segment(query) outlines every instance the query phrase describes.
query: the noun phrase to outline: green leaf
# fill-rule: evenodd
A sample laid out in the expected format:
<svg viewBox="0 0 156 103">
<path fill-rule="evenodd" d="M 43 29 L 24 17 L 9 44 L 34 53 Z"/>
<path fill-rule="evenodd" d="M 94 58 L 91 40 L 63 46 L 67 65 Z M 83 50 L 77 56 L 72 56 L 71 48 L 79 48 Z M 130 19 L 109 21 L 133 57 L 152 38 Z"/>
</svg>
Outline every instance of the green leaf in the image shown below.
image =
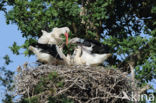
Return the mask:
<svg viewBox="0 0 156 103">
<path fill-rule="evenodd" d="M 16 42 L 14 42 L 12 47 L 9 47 L 13 53 L 14 54 L 19 55 L 19 51 L 21 47 L 16 44 Z"/>
<path fill-rule="evenodd" d="M 6 55 L 2 58 L 5 60 L 5 64 L 9 65 L 12 61 L 13 63 L 13 61 L 9 59 L 11 58 L 7 55 Z"/>
</svg>

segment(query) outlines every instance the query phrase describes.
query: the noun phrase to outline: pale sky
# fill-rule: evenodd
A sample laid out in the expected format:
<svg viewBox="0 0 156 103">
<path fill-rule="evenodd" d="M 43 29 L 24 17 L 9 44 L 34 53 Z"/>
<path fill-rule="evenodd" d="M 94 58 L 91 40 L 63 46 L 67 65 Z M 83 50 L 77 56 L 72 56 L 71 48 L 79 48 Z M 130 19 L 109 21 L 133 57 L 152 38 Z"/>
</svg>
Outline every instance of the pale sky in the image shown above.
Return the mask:
<svg viewBox="0 0 156 103">
<path fill-rule="evenodd" d="M 21 45 L 22 44 L 23 44 L 25 39 L 23 38 L 22 37 L 21 33 L 18 29 L 17 25 L 13 24 L 6 25 L 6 22 L 4 13 L 0 11 L 0 37 L 1 35 L 0 40 L 0 67 L 4 65 L 4 62 L 3 57 L 7 54 L 9 55 L 11 60 L 13 60 L 13 64 L 12 62 L 8 67 L 7 65 L 7 69 L 15 71 L 18 65 L 22 65 L 23 64 L 27 61 L 27 62 L 31 63 L 35 61 L 35 57 L 33 56 L 29 57 L 25 57 L 23 54 L 19 55 L 13 55 L 13 54 L 9 48 L 7 47 L 12 46 L 12 45 L 14 41 L 18 43 L 17 44 Z M 1 103 L 1 100 L 4 94 L 4 91 L 2 87 L 0 85 L 0 103 Z"/>
</svg>

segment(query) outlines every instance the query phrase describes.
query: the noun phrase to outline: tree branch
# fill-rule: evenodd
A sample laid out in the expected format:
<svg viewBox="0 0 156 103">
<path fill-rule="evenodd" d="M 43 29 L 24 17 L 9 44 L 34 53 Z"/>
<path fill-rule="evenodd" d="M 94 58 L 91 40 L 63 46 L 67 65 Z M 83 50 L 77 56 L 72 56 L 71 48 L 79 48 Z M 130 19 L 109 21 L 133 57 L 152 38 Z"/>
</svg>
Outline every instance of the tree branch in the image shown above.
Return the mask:
<svg viewBox="0 0 156 103">
<path fill-rule="evenodd" d="M 139 90 L 139 94 L 143 94 L 142 93 L 150 88 L 150 85 L 147 85 L 145 86 Z"/>
<path fill-rule="evenodd" d="M 130 70 L 131 72 L 131 76 L 132 84 L 134 84 L 135 80 L 135 75 L 133 63 L 132 61 L 131 63 L 129 63 Z"/>
<path fill-rule="evenodd" d="M 146 52 L 147 49 L 149 49 L 149 45 L 147 43 L 145 46 L 140 49 L 139 49 L 137 53 L 134 53 L 130 55 L 122 62 L 118 64 L 119 69 L 120 68 L 123 68 L 123 71 L 127 71 L 126 72 L 130 71 L 130 70 L 129 66 L 130 68 L 129 63 L 133 64 L 133 66 L 134 68 L 137 64 L 138 66 L 137 62 L 139 62 L 139 64 L 144 64 L 143 63 L 142 59 L 143 61 L 143 57 L 145 60 L 148 56 L 149 58 L 150 52 Z"/>
</svg>

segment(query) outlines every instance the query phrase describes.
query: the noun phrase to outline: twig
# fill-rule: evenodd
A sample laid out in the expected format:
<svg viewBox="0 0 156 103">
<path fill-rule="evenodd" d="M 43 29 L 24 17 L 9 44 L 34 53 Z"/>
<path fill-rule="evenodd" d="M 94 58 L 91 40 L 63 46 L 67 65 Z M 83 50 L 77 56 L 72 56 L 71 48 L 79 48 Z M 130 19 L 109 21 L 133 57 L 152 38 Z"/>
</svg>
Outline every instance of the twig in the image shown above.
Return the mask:
<svg viewBox="0 0 156 103">
<path fill-rule="evenodd" d="M 72 87 L 73 87 L 76 82 L 77 82 L 78 78 L 76 78 L 72 84 L 67 88 L 64 89 L 60 91 L 55 95 L 53 96 L 56 97 L 64 93 L 70 89 Z"/>
<path fill-rule="evenodd" d="M 148 85 L 144 86 L 144 87 L 140 89 L 138 93 L 141 94 L 145 91 L 149 89 L 150 87 L 151 86 Z"/>
</svg>

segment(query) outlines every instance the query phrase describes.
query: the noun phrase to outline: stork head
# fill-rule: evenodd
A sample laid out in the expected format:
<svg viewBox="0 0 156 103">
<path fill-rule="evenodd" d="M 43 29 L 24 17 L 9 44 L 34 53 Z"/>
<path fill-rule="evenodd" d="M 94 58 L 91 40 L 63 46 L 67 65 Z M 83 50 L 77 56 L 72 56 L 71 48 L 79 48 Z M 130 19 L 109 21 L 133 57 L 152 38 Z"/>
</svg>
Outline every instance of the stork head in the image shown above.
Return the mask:
<svg viewBox="0 0 156 103">
<path fill-rule="evenodd" d="M 58 39 L 62 39 L 61 37 L 62 33 L 65 37 L 66 39 L 66 46 L 68 43 L 68 34 L 70 31 L 71 30 L 67 27 L 62 27 L 60 28 L 57 27 L 53 28 L 52 32 L 49 34 L 53 34 L 51 36 Z"/>
</svg>

